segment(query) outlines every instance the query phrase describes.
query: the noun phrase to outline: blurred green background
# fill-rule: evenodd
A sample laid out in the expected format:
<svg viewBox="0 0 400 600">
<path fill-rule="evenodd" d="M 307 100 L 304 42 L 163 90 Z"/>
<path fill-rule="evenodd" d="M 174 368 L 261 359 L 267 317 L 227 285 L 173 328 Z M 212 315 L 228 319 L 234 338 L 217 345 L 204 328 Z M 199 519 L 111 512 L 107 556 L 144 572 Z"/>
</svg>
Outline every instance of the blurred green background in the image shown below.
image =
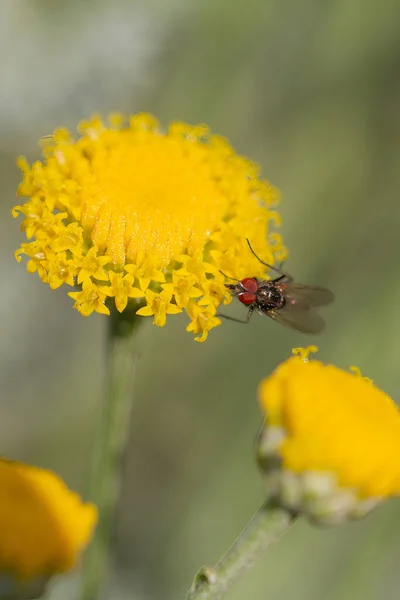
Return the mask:
<svg viewBox="0 0 400 600">
<path fill-rule="evenodd" d="M 64 288 L 54 293 L 14 261 L 13 254 L 23 237 L 10 215 L 19 178 L 14 159 L 19 154 L 38 159 L 37 139 L 60 125 L 72 127 L 92 113 L 153 111 L 165 124 L 173 119 L 208 123 L 214 131 L 228 137 L 237 150 L 262 164 L 263 175 L 282 190 L 283 235 L 290 252 L 287 268 L 300 281 L 324 285 L 337 292 L 336 304 L 325 311 L 328 330 L 318 338 L 321 358 L 346 368 L 354 363 L 394 398 L 399 400 L 400 285 L 399 281 L 400 95 L 400 52 L 397 1 L 343 0 L 220 0 L 108 1 L 2 0 L 0 7 L 0 131 L 2 292 L 0 296 L 2 326 L 0 367 L 3 392 L 0 428 L 1 454 L 55 469 L 75 488 L 85 493 L 96 416 L 102 392 L 106 317 L 83 318 L 74 310 Z M 247 327 L 227 322 L 213 332 L 205 344 L 196 344 L 185 330 L 185 316 L 171 317 L 163 330 L 146 321 L 140 334 L 141 352 L 131 436 L 118 515 L 115 556 L 108 597 L 117 600 L 182 600 L 198 567 L 216 562 L 263 500 L 263 489 L 253 456 L 255 435 L 261 419 L 256 400 L 256 385 L 295 347 L 317 341 L 256 316 Z M 400 502 L 391 501 L 362 522 L 322 531 L 300 521 L 229 595 L 229 600 L 396 600 L 400 593 Z M 72 577 L 55 585 L 51 599 L 74 599 L 76 581 Z"/>
</svg>

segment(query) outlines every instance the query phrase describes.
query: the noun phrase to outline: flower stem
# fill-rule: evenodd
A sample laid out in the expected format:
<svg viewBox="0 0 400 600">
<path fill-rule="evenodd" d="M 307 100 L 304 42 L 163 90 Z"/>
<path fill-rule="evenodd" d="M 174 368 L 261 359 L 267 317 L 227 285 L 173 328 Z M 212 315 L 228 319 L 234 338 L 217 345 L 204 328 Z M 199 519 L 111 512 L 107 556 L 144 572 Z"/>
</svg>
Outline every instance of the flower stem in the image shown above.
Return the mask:
<svg viewBox="0 0 400 600">
<path fill-rule="evenodd" d="M 96 434 L 90 490 L 90 498 L 97 506 L 99 513 L 99 521 L 93 541 L 87 552 L 83 568 L 82 600 L 97 600 L 107 575 L 114 525 L 115 510 L 119 493 L 122 465 L 129 432 L 130 413 L 133 401 L 133 389 L 137 356 L 136 337 L 139 319 L 133 313 L 125 311 L 120 314 L 112 309 L 109 323 L 106 371 L 105 397 L 100 417 L 98 430 Z"/>
<path fill-rule="evenodd" d="M 187 596 L 187 600 L 220 600 L 229 590 L 258 560 L 269 547 L 290 527 L 295 515 L 277 505 L 272 501 L 267 501 L 254 516 L 229 550 L 214 567 L 203 567 L 197 575 Z"/>
</svg>

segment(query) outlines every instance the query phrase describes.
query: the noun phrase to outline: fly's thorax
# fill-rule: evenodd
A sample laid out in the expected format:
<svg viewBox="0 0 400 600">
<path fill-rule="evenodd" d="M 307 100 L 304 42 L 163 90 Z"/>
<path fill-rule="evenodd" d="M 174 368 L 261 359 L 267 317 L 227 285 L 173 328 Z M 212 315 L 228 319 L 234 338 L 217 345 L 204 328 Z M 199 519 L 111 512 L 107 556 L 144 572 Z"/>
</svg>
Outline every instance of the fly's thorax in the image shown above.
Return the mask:
<svg viewBox="0 0 400 600">
<path fill-rule="evenodd" d="M 258 289 L 257 296 L 257 302 L 260 308 L 264 311 L 279 309 L 283 307 L 285 303 L 285 296 L 283 292 L 279 286 L 275 283 L 271 281 L 267 281 L 260 284 Z"/>
</svg>

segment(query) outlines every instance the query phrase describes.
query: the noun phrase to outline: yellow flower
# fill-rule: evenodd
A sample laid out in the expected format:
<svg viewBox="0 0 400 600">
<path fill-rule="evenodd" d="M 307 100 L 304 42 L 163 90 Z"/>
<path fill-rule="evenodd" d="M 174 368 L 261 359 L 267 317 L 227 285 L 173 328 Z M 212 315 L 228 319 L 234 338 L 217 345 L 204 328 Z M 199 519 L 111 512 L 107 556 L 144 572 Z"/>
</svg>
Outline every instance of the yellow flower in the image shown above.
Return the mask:
<svg viewBox="0 0 400 600">
<path fill-rule="evenodd" d="M 82 290 L 78 292 L 69 292 L 68 295 L 76 301 L 74 307 L 84 316 L 88 316 L 95 311 L 109 316 L 110 312 L 107 306 L 105 306 L 106 295 L 103 290 L 105 289 L 92 283 L 88 283 L 84 282 L 82 286 Z"/>
<path fill-rule="evenodd" d="M 75 258 L 75 264 L 79 272 L 77 279 L 77 283 L 90 282 L 92 277 L 99 281 L 107 281 L 109 278 L 103 267 L 110 262 L 108 256 L 97 256 L 98 250 L 96 246 L 94 246 L 86 253 L 86 255 Z"/>
<path fill-rule="evenodd" d="M 56 289 L 65 283 L 71 286 L 75 285 L 74 279 L 77 273 L 77 268 L 72 259 L 67 259 L 67 252 L 61 252 L 52 256 L 49 252 L 47 263 L 45 263 L 47 268 L 47 280 L 51 289 Z"/>
<path fill-rule="evenodd" d="M 161 327 L 165 325 L 166 321 L 166 314 L 178 314 L 182 309 L 175 304 L 171 304 L 172 295 L 168 290 L 164 290 L 160 293 L 156 293 L 149 289 L 148 289 L 145 294 L 147 305 L 141 308 L 137 311 L 137 314 L 143 316 L 150 316 L 154 315 L 153 323 Z"/>
<path fill-rule="evenodd" d="M 221 324 L 221 320 L 216 315 L 216 309 L 214 305 L 211 304 L 207 306 L 192 305 L 188 310 L 188 313 L 191 319 L 191 323 L 187 326 L 186 330 L 192 332 L 198 336 L 194 340 L 201 342 L 206 340 L 209 332 L 211 329 Z"/>
<path fill-rule="evenodd" d="M 354 374 L 316 360 L 308 360 L 307 353 L 292 357 L 279 366 L 273 374 L 262 382 L 259 389 L 260 403 L 267 419 L 259 442 L 259 458 L 262 468 L 266 471 L 271 489 L 286 507 L 309 514 L 312 518 L 324 522 L 339 522 L 346 518 L 358 518 L 365 515 L 382 499 L 400 494 L 400 412 L 396 404 L 369 380 L 360 376 L 359 370 Z"/>
<path fill-rule="evenodd" d="M 196 277 L 185 269 L 180 269 L 172 272 L 172 283 L 167 283 L 162 285 L 163 289 L 166 290 L 175 296 L 176 305 L 182 308 L 186 307 L 191 299 L 197 298 L 203 294 L 197 286 L 198 281 Z"/>
<path fill-rule="evenodd" d="M 27 268 L 28 272 L 33 273 L 37 271 L 40 278 L 43 282 L 48 282 L 48 271 L 49 259 L 54 258 L 54 254 L 50 250 L 50 249 L 43 240 L 28 243 L 22 243 L 20 248 L 14 254 L 17 261 L 21 263 L 21 255 L 24 254 L 29 257 L 27 264 Z"/>
<path fill-rule="evenodd" d="M 91 504 L 84 504 L 76 493 L 70 491 L 59 477 L 49 471 L 22 464 L 0 459 L 0 590 L 7 586 L 8 597 L 25 597 L 23 593 L 31 594 L 36 587 L 43 588 L 53 575 L 69 571 L 75 564 L 81 553 L 89 541 L 97 520 L 97 509 Z M 20 593 L 15 596 L 17 589 Z"/>
<path fill-rule="evenodd" d="M 208 305 L 210 304 L 218 307 L 221 303 L 228 304 L 232 301 L 232 297 L 228 289 L 224 284 L 224 279 L 221 273 L 216 273 L 213 279 L 208 279 L 202 283 L 203 296 L 199 301 L 199 305 Z"/>
<path fill-rule="evenodd" d="M 152 281 L 159 283 L 165 283 L 165 276 L 163 272 L 155 268 L 154 263 L 154 258 L 147 258 L 141 265 L 135 264 L 125 264 L 125 271 L 133 276 L 139 281 L 140 289 L 146 291 Z"/>
<path fill-rule="evenodd" d="M 121 290 L 134 288 L 153 292 L 145 297 L 149 309 L 136 312 L 141 315 L 155 315 L 154 321 L 159 325 L 166 323 L 159 310 L 153 311 L 154 298 L 166 298 L 164 292 L 171 294 L 168 314 L 181 312 L 170 307 L 183 308 L 194 320 L 188 330 L 202 334 L 197 339 L 203 342 L 210 328 L 220 324 L 217 318 L 197 318 L 206 305 L 217 306 L 230 298 L 221 271 L 236 279 L 252 276 L 267 278 L 266 269 L 250 252 L 246 242 L 248 237 L 256 252 L 270 265 L 285 258 L 286 252 L 280 235 L 270 229 L 281 221 L 273 206 L 278 200 L 278 193 L 268 182 L 260 178 L 258 166 L 235 153 L 227 141 L 211 133 L 205 125 L 191 126 L 177 122 L 162 130 L 155 118 L 145 113 L 131 117 L 127 125 L 120 115 L 111 115 L 108 126 L 97 117 L 78 126 L 80 134 L 75 140 L 66 129 L 59 129 L 42 143 L 44 159 L 30 166 L 24 158 L 18 161 L 24 177 L 17 194 L 29 198 L 25 203 L 14 208 L 13 216 L 23 215 L 22 229 L 30 243 L 23 243 L 17 253 L 29 256 L 28 271 L 35 272 L 53 288 L 74 282 L 80 291 L 70 294 L 76 301 L 74 307 L 85 317 L 93 312 L 109 313 L 104 298 L 114 298 L 118 310 L 138 308 L 133 296 Z M 132 276 L 134 280 L 123 278 L 123 274 Z M 199 329 L 204 322 L 208 329 Z"/>
<path fill-rule="evenodd" d="M 134 278 L 130 274 L 116 273 L 110 270 L 109 274 L 110 280 L 110 286 L 101 288 L 104 293 L 108 296 L 115 297 L 115 304 L 118 311 L 121 312 L 126 308 L 129 298 L 142 298 L 146 295 L 142 290 L 133 286 Z"/>
</svg>

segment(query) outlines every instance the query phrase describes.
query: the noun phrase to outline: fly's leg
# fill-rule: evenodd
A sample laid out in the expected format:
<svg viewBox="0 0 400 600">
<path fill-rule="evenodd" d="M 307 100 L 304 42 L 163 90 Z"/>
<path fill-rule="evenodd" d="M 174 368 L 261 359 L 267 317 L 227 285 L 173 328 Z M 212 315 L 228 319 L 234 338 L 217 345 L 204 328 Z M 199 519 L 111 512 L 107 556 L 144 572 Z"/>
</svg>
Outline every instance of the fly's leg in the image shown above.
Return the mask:
<svg viewBox="0 0 400 600">
<path fill-rule="evenodd" d="M 248 311 L 246 319 L 240 319 L 230 316 L 218 313 L 217 314 L 216 316 L 219 317 L 238 323 L 247 324 L 250 320 L 251 317 L 254 312 L 255 308 L 255 306 L 250 306 L 249 310 Z"/>
</svg>

